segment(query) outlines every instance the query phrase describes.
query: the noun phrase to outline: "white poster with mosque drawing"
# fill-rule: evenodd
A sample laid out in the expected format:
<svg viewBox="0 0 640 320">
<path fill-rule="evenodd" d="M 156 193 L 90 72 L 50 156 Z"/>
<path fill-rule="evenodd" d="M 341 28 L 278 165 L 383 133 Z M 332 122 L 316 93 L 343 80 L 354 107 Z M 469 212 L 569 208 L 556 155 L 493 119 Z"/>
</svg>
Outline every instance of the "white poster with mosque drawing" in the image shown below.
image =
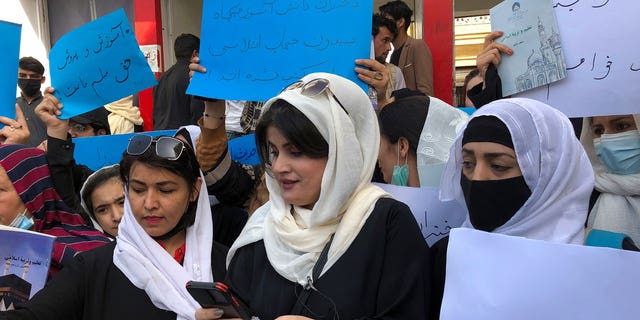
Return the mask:
<svg viewBox="0 0 640 320">
<path fill-rule="evenodd" d="M 45 234 L 0 225 L 0 311 L 11 310 L 15 304 L 26 301 L 44 287 L 48 274 L 55 237 Z"/>
<path fill-rule="evenodd" d="M 512 48 L 514 52 L 512 56 L 502 55 L 502 61 L 497 69 L 502 81 L 503 96 L 507 96 L 549 84 L 567 77 L 566 66 L 556 17 L 551 0 L 521 0 L 517 1 L 509 0 L 501 3 L 491 9 L 490 14 L 492 30 L 504 32 L 503 36 L 495 40 Z"/>
</svg>

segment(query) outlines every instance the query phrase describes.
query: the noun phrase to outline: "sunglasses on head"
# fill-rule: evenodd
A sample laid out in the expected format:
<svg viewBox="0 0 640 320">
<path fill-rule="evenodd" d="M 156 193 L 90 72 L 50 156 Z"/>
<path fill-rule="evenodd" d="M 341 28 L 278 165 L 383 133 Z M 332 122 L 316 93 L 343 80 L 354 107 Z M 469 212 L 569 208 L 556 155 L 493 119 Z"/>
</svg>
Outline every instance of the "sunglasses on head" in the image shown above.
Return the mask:
<svg viewBox="0 0 640 320">
<path fill-rule="evenodd" d="M 291 90 L 300 89 L 300 93 L 305 96 L 310 97 L 315 97 L 325 92 L 334 99 L 345 112 L 348 116 L 350 114 L 343 105 L 331 90 L 330 91 L 329 85 L 330 83 L 328 79 L 320 78 L 316 78 L 305 83 L 304 81 L 300 80 L 289 85 L 284 88 L 281 92 Z"/>
<path fill-rule="evenodd" d="M 151 136 L 143 134 L 139 134 L 132 137 L 129 141 L 126 151 L 127 154 L 132 155 L 140 155 L 144 153 L 153 145 L 155 145 L 155 152 L 158 157 L 173 161 L 178 159 L 182 154 L 185 148 L 184 142 L 176 138 L 163 136 L 155 139 Z"/>
</svg>

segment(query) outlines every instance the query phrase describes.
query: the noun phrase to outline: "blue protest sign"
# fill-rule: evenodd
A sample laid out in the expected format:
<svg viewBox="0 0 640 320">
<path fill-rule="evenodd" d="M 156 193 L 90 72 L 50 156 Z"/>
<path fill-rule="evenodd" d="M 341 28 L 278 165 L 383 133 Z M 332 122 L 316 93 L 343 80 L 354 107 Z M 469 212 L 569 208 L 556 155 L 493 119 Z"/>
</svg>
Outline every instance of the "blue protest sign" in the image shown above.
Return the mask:
<svg viewBox="0 0 640 320">
<path fill-rule="evenodd" d="M 105 166 L 119 163 L 131 137 L 137 133 L 97 136 L 78 138 L 72 139 L 75 145 L 74 156 L 76 163 L 84 165 L 95 171 Z M 143 132 L 152 136 L 158 136 L 162 135 L 171 136 L 175 135 L 175 130 L 165 130 L 161 131 Z"/>
<path fill-rule="evenodd" d="M 20 43 L 21 29 L 21 25 L 4 21 L 0 21 L 0 51 L 4 55 L 0 62 L 0 115 L 13 119 L 15 119 L 15 98 L 19 58 Z"/>
<path fill-rule="evenodd" d="M 129 133 L 127 134 L 109 135 L 78 138 L 74 138 L 73 141 L 75 143 L 74 156 L 76 163 L 85 165 L 93 170 L 97 170 L 105 166 L 119 163 L 131 137 L 138 133 Z M 232 159 L 243 164 L 250 165 L 255 165 L 260 163 L 256 148 L 254 135 L 252 134 L 237 138 L 229 141 L 229 151 Z M 159 135 L 172 136 L 175 134 L 176 130 L 163 130 L 161 131 L 152 131 L 142 133 L 154 136 L 161 136 Z"/>
<path fill-rule="evenodd" d="M 60 118 L 67 118 L 81 114 L 152 86 L 157 83 L 155 78 L 143 54 L 140 50 L 133 31 L 122 8 L 78 28 L 65 35 L 56 42 L 49 55 L 52 85 L 56 90 L 55 95 L 64 105 Z"/>
<path fill-rule="evenodd" d="M 257 149 L 254 134 L 250 134 L 244 136 L 233 139 L 229 141 L 228 145 L 231 158 L 236 161 L 246 165 L 256 165 L 260 163 L 259 157 L 257 153 Z"/>
<path fill-rule="evenodd" d="M 200 62 L 207 70 L 206 74 L 196 72 L 186 93 L 207 97 L 237 100 L 264 101 L 274 96 L 284 87 L 310 73 L 323 72 L 338 74 L 359 84 L 366 90 L 366 85 L 356 77 L 354 59 L 370 57 L 372 1 L 289 0 L 285 1 L 237 0 L 204 0 L 200 52 Z"/>
</svg>

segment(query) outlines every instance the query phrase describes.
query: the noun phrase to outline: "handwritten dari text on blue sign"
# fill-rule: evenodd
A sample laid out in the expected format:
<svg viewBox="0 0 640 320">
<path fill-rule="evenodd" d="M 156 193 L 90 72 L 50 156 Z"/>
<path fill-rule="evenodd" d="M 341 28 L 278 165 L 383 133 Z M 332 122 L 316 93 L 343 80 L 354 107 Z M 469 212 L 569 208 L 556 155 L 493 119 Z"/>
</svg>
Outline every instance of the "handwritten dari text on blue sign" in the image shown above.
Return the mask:
<svg viewBox="0 0 640 320">
<path fill-rule="evenodd" d="M 54 46 L 49 55 L 52 81 L 52 85 L 56 90 L 55 95 L 64 105 L 63 113 L 60 118 L 66 118 L 81 114 L 152 86 L 156 84 L 156 80 L 143 54 L 140 50 L 133 31 L 122 8 L 114 12 L 78 28 L 65 35 Z"/>
<path fill-rule="evenodd" d="M 200 53 L 201 64 L 207 69 L 207 73 L 195 73 L 187 93 L 195 95 L 216 98 L 243 100 L 264 101 L 276 95 L 284 87 L 312 72 L 327 72 L 340 75 L 366 87 L 356 76 L 354 59 L 370 57 L 372 1 L 338 0 L 204 0 Z"/>
</svg>

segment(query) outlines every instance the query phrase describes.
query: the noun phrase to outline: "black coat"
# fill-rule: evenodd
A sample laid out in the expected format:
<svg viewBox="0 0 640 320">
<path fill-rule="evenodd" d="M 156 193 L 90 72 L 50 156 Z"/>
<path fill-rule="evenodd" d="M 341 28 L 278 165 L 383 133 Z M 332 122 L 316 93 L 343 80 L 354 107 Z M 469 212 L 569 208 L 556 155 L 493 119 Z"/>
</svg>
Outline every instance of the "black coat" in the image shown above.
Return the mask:
<svg viewBox="0 0 640 320">
<path fill-rule="evenodd" d="M 115 241 L 102 247 L 78 255 L 73 263 L 66 267 L 26 304 L 18 305 L 15 311 L 0 313 L 0 319 L 33 319 L 44 320 L 48 319 L 107 320 L 142 319 L 156 320 L 160 319 L 176 319 L 176 313 L 156 308 L 145 292 L 133 285 L 125 275 L 113 264 L 113 253 L 115 246 Z M 225 263 L 227 248 L 214 242 L 212 249 L 212 270 L 214 279 L 219 280 L 225 278 Z"/>
<path fill-rule="evenodd" d="M 374 210 L 351 245 L 327 272 L 313 283 L 317 291 L 312 291 L 299 314 L 316 319 L 333 319 L 336 308 L 340 319 L 426 319 L 429 311 L 430 272 L 431 264 L 428 247 L 412 214 L 406 205 L 393 199 L 382 199 L 377 202 Z M 303 289 L 300 285 L 292 282 L 279 275 L 271 265 L 267 257 L 263 240 L 238 249 L 229 267 L 227 282 L 238 295 L 260 319 L 273 319 L 280 315 L 291 314 Z"/>
</svg>

